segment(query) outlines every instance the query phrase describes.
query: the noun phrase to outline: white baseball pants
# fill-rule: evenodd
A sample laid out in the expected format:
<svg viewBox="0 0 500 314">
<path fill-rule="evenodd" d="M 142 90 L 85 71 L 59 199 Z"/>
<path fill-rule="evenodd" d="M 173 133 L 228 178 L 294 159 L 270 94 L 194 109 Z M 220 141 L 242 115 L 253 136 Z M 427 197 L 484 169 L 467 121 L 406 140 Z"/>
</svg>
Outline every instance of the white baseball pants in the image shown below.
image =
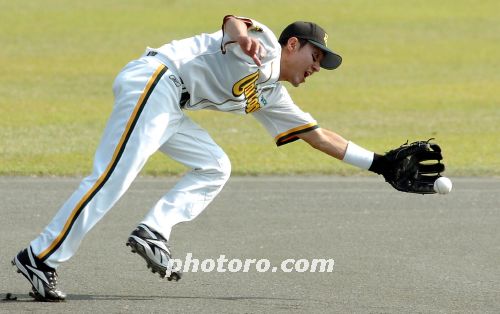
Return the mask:
<svg viewBox="0 0 500 314">
<path fill-rule="evenodd" d="M 163 196 L 147 214 L 142 222 L 158 232 L 168 239 L 173 226 L 181 222 L 189 221 L 198 216 L 215 197 L 229 178 L 231 167 L 228 157 L 203 129 L 197 125 L 182 112 L 179 105 L 181 95 L 180 78 L 155 58 L 145 56 L 137 60 L 130 62 L 118 75 L 113 86 L 115 101 L 114 107 L 95 155 L 92 173 L 82 181 L 77 189 L 63 205 L 49 224 L 38 237 L 31 242 L 32 249 L 39 259 L 54 268 L 74 255 L 87 232 L 106 214 L 125 192 L 141 170 L 150 156 L 158 150 L 191 169 L 167 194 Z"/>
</svg>

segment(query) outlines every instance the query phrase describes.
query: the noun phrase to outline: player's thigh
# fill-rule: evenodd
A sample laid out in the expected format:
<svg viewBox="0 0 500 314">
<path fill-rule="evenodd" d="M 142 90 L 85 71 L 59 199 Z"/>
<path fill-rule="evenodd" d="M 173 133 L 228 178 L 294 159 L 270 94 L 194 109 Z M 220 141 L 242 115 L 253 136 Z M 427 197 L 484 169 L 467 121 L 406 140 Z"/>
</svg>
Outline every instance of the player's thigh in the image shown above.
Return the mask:
<svg viewBox="0 0 500 314">
<path fill-rule="evenodd" d="M 207 170 L 214 169 L 225 173 L 229 175 L 231 168 L 229 159 L 220 146 L 216 144 L 209 134 L 202 128 L 191 120 L 189 117 L 185 116 L 181 123 L 180 127 L 174 135 L 170 137 L 168 141 L 161 146 L 160 151 L 166 154 L 175 160 L 185 165 L 190 168 L 197 170 Z"/>
</svg>

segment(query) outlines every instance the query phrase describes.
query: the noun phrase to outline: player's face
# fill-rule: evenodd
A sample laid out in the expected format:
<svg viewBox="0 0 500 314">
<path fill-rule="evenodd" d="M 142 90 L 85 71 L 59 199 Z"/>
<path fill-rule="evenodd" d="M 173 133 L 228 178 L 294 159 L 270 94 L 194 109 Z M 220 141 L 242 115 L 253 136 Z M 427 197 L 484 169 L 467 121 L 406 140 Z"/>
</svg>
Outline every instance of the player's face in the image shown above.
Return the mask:
<svg viewBox="0 0 500 314">
<path fill-rule="evenodd" d="M 285 59 L 282 65 L 280 76 L 282 80 L 286 80 L 296 87 L 305 82 L 306 78 L 312 75 L 316 72 L 319 72 L 321 68 L 320 63 L 323 57 L 323 52 L 318 48 L 309 43 L 308 43 L 301 47 L 298 41 L 297 45 L 286 54 Z"/>
</svg>

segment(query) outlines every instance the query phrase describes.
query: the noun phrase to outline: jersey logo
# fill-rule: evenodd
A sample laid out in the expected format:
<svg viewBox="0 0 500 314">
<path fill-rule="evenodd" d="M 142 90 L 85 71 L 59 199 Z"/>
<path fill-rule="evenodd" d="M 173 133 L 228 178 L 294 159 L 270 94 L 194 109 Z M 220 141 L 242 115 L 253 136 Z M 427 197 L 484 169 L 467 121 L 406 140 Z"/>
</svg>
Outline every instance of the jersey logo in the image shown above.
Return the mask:
<svg viewBox="0 0 500 314">
<path fill-rule="evenodd" d="M 244 95 L 247 104 L 245 110 L 246 114 L 251 113 L 261 108 L 261 105 L 257 93 L 256 83 L 260 75 L 258 70 L 250 75 L 244 77 L 234 84 L 232 90 L 233 95 L 237 97 Z"/>
<path fill-rule="evenodd" d="M 250 30 L 253 31 L 259 32 L 263 32 L 263 29 L 261 27 L 257 26 L 256 26 L 255 25 L 251 27 Z"/>
</svg>

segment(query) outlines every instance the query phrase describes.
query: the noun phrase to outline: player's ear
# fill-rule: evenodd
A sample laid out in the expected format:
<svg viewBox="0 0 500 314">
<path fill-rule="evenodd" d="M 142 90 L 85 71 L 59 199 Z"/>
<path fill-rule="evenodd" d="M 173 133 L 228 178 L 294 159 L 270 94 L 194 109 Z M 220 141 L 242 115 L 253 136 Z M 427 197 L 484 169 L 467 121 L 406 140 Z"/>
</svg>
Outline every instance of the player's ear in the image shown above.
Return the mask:
<svg viewBox="0 0 500 314">
<path fill-rule="evenodd" d="M 296 37 L 290 37 L 287 42 L 286 48 L 290 51 L 298 50 L 300 48 L 300 44 L 298 38 Z"/>
</svg>

